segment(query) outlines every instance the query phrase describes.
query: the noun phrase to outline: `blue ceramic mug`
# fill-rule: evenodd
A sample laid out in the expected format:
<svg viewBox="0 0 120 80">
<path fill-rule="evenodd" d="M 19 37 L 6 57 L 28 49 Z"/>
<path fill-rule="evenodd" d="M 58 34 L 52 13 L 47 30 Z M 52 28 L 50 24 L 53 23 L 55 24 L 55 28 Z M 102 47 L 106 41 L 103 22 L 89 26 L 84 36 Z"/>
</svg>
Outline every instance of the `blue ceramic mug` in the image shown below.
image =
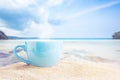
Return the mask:
<svg viewBox="0 0 120 80">
<path fill-rule="evenodd" d="M 62 52 L 63 42 L 61 41 L 55 41 L 51 40 L 49 41 L 28 41 L 24 43 L 26 44 L 22 45 L 17 45 L 14 49 L 14 53 L 17 58 L 21 61 L 25 62 L 26 64 L 30 64 L 34 66 L 46 67 L 53 66 L 56 64 L 57 64 L 57 63 L 60 58 L 60 56 Z M 27 56 L 27 59 L 22 58 L 17 52 L 18 47 L 19 48 L 23 48 Z"/>
</svg>

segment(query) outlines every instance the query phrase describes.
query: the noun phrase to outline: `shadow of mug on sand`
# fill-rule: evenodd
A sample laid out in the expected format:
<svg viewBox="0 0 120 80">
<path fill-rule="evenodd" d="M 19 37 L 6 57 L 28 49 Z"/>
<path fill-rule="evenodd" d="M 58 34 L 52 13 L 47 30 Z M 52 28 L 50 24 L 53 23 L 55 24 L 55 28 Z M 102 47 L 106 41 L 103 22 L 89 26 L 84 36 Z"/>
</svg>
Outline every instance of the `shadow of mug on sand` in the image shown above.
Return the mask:
<svg viewBox="0 0 120 80">
<path fill-rule="evenodd" d="M 44 67 L 48 67 L 56 65 L 60 58 L 61 52 L 62 54 L 63 43 L 62 41 L 56 40 L 46 40 L 42 41 L 38 40 L 36 41 L 26 41 L 24 45 L 17 45 L 14 49 L 14 53 L 17 58 L 21 61 L 27 63 L 25 64 L 30 64 L 34 66 Z M 22 58 L 17 52 L 16 52 L 18 48 L 23 48 L 23 49 L 25 52 L 27 56 L 27 59 Z"/>
</svg>

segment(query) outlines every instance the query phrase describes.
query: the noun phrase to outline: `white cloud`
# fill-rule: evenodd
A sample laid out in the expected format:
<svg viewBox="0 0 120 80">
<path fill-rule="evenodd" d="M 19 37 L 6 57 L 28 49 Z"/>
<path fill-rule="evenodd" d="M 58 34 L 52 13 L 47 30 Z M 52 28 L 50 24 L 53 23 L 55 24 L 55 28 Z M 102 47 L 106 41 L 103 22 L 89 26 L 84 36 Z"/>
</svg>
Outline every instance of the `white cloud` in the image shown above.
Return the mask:
<svg viewBox="0 0 120 80">
<path fill-rule="evenodd" d="M 32 22 L 31 26 L 23 31 L 22 35 L 26 37 L 36 37 L 43 38 L 47 38 L 51 37 L 54 31 L 52 27 L 47 23 L 41 24 L 37 24 L 33 22 Z"/>
<path fill-rule="evenodd" d="M 9 10 L 14 9 L 19 9 L 28 7 L 30 5 L 36 4 L 37 1 L 35 0 L 0 0 L 0 8 L 5 9 L 11 9 Z"/>
<path fill-rule="evenodd" d="M 0 18 L 0 28 L 6 26 L 2 20 Z"/>
<path fill-rule="evenodd" d="M 39 7 L 38 11 L 39 9 L 39 14 L 43 14 L 47 11 L 45 11 L 45 7 L 43 6 Z"/>
<path fill-rule="evenodd" d="M 52 26 L 46 23 L 47 24 L 37 24 L 33 22 L 31 24 L 31 26 L 30 26 L 23 31 L 21 32 L 22 31 L 18 31 L 11 29 L 10 29 L 6 27 L 0 27 L 1 32 L 2 31 L 5 31 L 5 34 L 9 36 L 13 36 L 22 37 L 33 37 L 44 38 L 48 38 L 52 37 L 52 35 L 54 32 L 53 28 L 51 27 Z"/>
<path fill-rule="evenodd" d="M 17 23 L 20 24 L 28 23 L 30 25 L 26 25 L 22 31 L 18 30 L 14 30 L 14 28 L 10 27 L 8 29 L 9 24 L 6 24 L 4 25 L 5 27 L 0 27 L 0 30 L 4 31 L 7 35 L 11 36 L 26 37 L 32 37 L 47 38 L 51 37 L 54 31 L 53 27 L 48 23 L 48 19 L 50 15 L 49 14 L 48 9 L 51 7 L 56 6 L 62 4 L 63 0 L 48 0 L 43 2 L 44 3 L 40 3 L 39 4 L 39 0 L 0 0 L 0 9 L 6 9 L 6 14 L 7 16 L 7 11 L 10 11 L 14 12 L 19 11 L 17 12 L 22 12 L 22 10 L 25 10 L 26 11 L 25 16 L 28 13 L 32 13 L 29 15 L 33 15 L 31 16 L 36 18 L 35 19 L 31 18 L 30 19 L 30 20 L 26 20 L 29 22 L 24 22 L 24 19 L 26 18 L 21 19 L 23 18 L 19 19 L 19 17 L 15 20 L 21 21 Z M 15 13 L 15 16 L 19 16 L 20 14 Z M 0 22 L 0 24 L 3 26 L 2 24 L 4 23 L 2 22 Z M 29 19 L 28 16 L 26 17 Z M 23 13 L 22 15 L 24 15 Z M 43 1 L 40 1 L 41 2 Z M 5 19 L 4 20 L 5 22 Z"/>
<path fill-rule="evenodd" d="M 104 4 L 92 7 L 82 11 L 75 13 L 71 13 L 73 14 L 69 15 L 66 17 L 64 18 L 67 20 L 74 18 L 76 18 L 82 16 L 86 14 L 88 14 L 92 12 L 106 8 L 113 6 L 117 4 L 120 4 L 120 1 L 113 1 L 115 2 L 111 2 Z"/>
<path fill-rule="evenodd" d="M 20 31 L 18 31 L 4 27 L 0 27 L 1 32 L 2 31 L 5 31 L 5 34 L 9 36 L 17 36 L 21 37 L 22 35 Z"/>
<path fill-rule="evenodd" d="M 59 5 L 63 3 L 63 0 L 48 0 L 47 5 L 50 6 L 54 6 Z"/>
</svg>

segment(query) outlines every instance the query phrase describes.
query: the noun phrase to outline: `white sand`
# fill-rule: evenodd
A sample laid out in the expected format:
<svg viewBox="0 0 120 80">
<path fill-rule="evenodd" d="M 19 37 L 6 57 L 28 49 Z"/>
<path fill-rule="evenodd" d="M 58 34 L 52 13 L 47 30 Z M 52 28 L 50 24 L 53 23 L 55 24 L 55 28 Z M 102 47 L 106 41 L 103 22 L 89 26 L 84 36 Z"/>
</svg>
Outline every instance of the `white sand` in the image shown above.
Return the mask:
<svg viewBox="0 0 120 80">
<path fill-rule="evenodd" d="M 0 59 L 1 64 L 4 63 L 8 64 L 9 63 L 11 62 L 12 64 L 7 66 L 1 67 L 0 68 L 0 80 L 120 80 L 120 65 L 118 65 L 119 63 L 118 64 L 113 62 L 109 62 L 109 60 L 99 57 L 97 57 L 93 55 L 91 55 L 92 53 L 101 54 L 102 52 L 102 48 L 101 51 L 97 50 L 95 47 L 85 46 L 80 46 L 68 44 L 69 45 L 65 45 L 63 55 L 61 58 L 63 58 L 59 61 L 58 65 L 52 67 L 46 68 L 36 67 L 29 65 L 29 66 L 22 62 L 15 63 L 13 62 L 17 60 L 13 54 L 10 56 L 6 58 L 2 59 Z M 8 53 L 10 51 L 15 47 L 10 45 L 8 46 L 12 46 L 7 49 L 5 48 L 5 44 L 4 47 L 4 49 L 2 49 L 3 45 L 1 48 L 0 46 L 0 50 L 3 50 L 4 53 Z M 109 50 L 113 50 L 112 49 L 108 47 L 109 48 L 105 48 L 105 51 L 108 51 L 108 52 L 105 52 L 106 54 L 110 52 L 109 51 Z M 86 57 L 86 56 L 88 52 L 91 56 Z M 118 58 L 115 56 L 113 57 L 113 55 L 112 55 L 112 58 Z M 116 50 L 118 48 L 112 48 Z M 104 53 L 104 56 L 103 57 L 106 55 Z M 114 52 L 112 52 L 113 53 L 114 55 Z M 95 49 L 95 53 L 94 51 Z M 109 55 L 108 57 L 110 57 Z"/>
<path fill-rule="evenodd" d="M 51 67 L 46 68 L 36 67 L 29 65 L 27 65 L 21 62 L 11 65 L 5 67 L 1 67 L 0 70 L 0 80 L 120 80 L 120 66 L 106 63 L 97 63 L 93 62 L 83 61 L 82 60 L 78 62 L 79 61 L 74 62 L 76 61 L 61 60 L 58 64 L 58 65 Z"/>
</svg>

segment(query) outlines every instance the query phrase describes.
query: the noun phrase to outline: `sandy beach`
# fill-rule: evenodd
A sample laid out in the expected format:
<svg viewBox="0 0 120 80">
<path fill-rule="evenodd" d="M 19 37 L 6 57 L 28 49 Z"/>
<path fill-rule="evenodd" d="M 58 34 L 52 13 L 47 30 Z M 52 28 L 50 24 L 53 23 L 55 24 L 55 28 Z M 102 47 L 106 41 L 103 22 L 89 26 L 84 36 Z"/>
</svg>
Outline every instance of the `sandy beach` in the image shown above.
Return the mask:
<svg viewBox="0 0 120 80">
<path fill-rule="evenodd" d="M 115 64 L 113 65 L 114 64 L 102 63 L 98 63 L 86 61 L 82 60 L 78 62 L 76 61 L 60 60 L 58 64 L 56 66 L 44 68 L 40 67 L 36 67 L 29 65 L 24 64 L 26 63 L 20 62 L 16 63 L 11 65 L 9 65 L 5 67 L 1 67 L 0 70 L 0 80 L 120 80 L 120 76 L 119 78 L 120 72 L 120 66 Z"/>
<path fill-rule="evenodd" d="M 12 50 L 16 44 L 9 44 L 8 46 L 8 43 L 4 44 L 1 43 L 0 52 L 0 80 L 120 80 L 119 74 L 120 76 L 120 72 L 119 51 L 119 47 L 115 45 L 107 45 L 109 46 L 102 45 L 100 46 L 89 44 L 87 42 L 86 47 L 84 43 L 82 46 L 81 42 L 79 45 L 78 43 L 76 44 L 72 42 L 73 43 L 70 43 L 64 44 L 64 50 L 62 54 L 61 58 L 57 65 L 50 67 L 42 68 L 44 67 L 36 67 L 31 65 L 27 65 L 24 63 L 19 61 L 14 55 Z M 103 56 L 100 54 L 104 54 Z M 19 44 L 18 42 L 17 44 Z M 94 49 L 95 47 L 95 51 Z M 105 54 L 106 52 L 106 56 Z M 22 55 L 22 52 L 21 53 Z"/>
</svg>

